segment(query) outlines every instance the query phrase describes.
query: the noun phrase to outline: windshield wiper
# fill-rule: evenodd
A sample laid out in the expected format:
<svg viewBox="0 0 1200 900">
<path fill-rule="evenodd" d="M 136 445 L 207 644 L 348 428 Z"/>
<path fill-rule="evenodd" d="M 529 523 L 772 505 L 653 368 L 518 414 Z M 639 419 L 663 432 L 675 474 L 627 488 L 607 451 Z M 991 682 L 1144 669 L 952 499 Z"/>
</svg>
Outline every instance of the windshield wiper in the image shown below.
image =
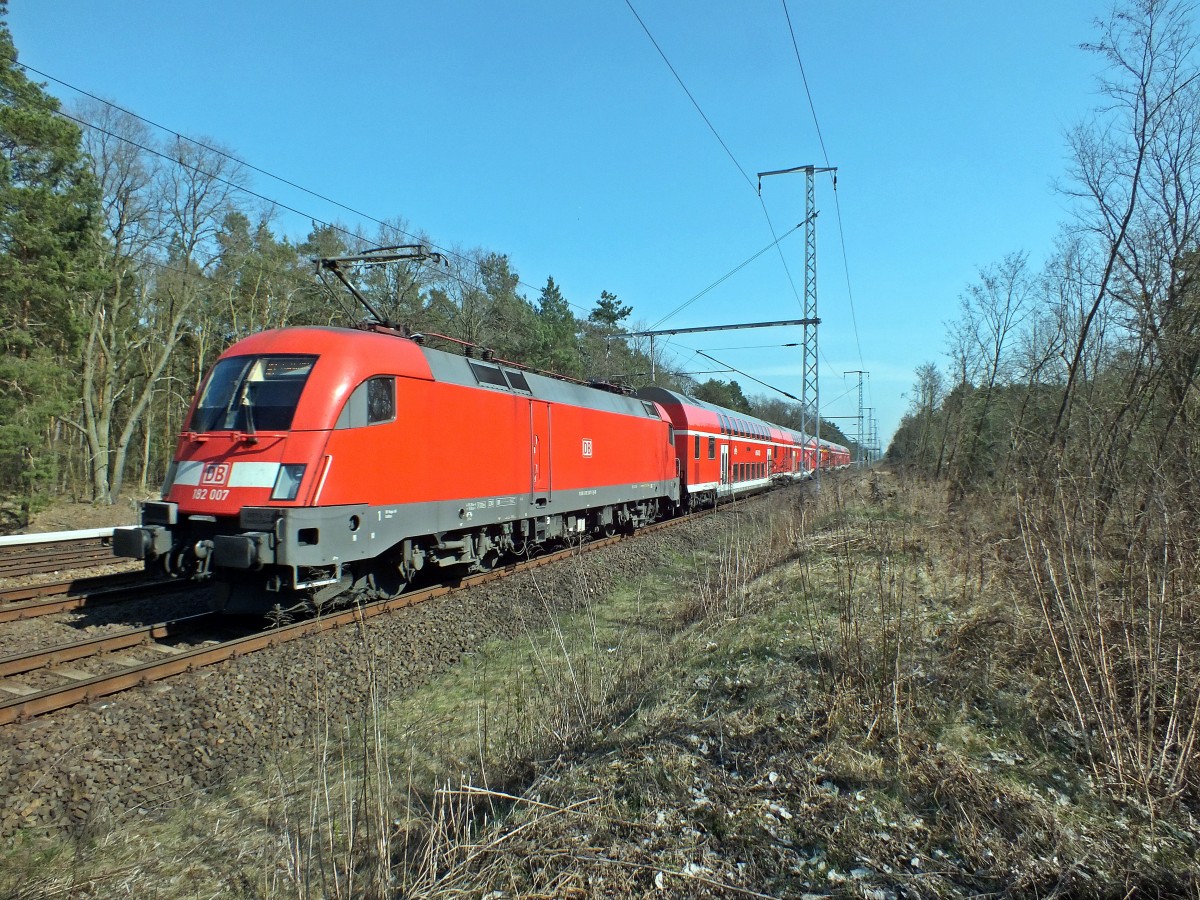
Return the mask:
<svg viewBox="0 0 1200 900">
<path fill-rule="evenodd" d="M 251 382 L 247 381 L 243 384 L 241 393 L 240 402 L 244 412 L 246 428 L 246 434 L 253 437 L 256 433 L 253 412 L 253 403 L 250 397 L 250 390 Z"/>
</svg>

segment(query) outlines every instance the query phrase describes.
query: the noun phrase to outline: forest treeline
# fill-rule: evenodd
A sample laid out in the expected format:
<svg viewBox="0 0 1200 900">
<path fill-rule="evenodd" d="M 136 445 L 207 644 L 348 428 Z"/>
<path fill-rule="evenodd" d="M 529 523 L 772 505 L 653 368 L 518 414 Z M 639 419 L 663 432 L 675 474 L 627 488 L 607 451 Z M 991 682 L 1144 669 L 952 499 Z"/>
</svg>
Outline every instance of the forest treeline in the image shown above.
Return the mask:
<svg viewBox="0 0 1200 900">
<path fill-rule="evenodd" d="M 148 123 L 105 102 L 91 101 L 66 110 L 21 68 L 8 26 L 0 21 L 0 448 L 0 499 L 19 520 L 55 495 L 110 504 L 124 489 L 145 497 L 158 487 L 192 396 L 216 357 L 234 341 L 254 331 L 286 325 L 353 324 L 366 316 L 342 286 L 330 289 L 317 277 L 313 260 L 390 245 L 433 242 L 398 218 L 376 222 L 373 232 L 320 222 L 300 241 L 281 236 L 272 228 L 273 210 L 249 189 L 249 168 L 213 141 L 161 136 Z M 466 249 L 441 252 L 440 259 L 374 266 L 358 271 L 358 287 L 384 319 L 417 331 L 443 334 L 489 348 L 500 358 L 571 377 L 612 381 L 635 388 L 650 382 L 651 362 L 645 344 L 610 338 L 622 330 L 633 309 L 606 290 L 587 307 L 571 305 L 551 276 L 540 289 L 527 289 L 504 253 Z M 698 382 L 655 359 L 658 384 L 798 428 L 801 421 L 799 406 L 761 397 L 747 398 L 734 380 Z M 823 435 L 847 443 L 837 426 L 824 422 Z"/>
<path fill-rule="evenodd" d="M 1070 216 L 1044 265 L 1035 266 L 1027 252 L 1013 252 L 982 268 L 961 295 L 958 317 L 948 325 L 947 364 L 919 366 L 908 411 L 886 454 L 894 464 L 948 484 L 952 507 L 982 500 L 1011 528 L 996 543 L 1025 566 L 1015 597 L 1030 601 L 1044 628 L 1046 662 L 1071 731 L 1098 775 L 1153 802 L 1200 796 L 1200 543 L 1200 485 L 1197 376 L 1200 369 L 1200 69 L 1192 5 L 1156 0 L 1132 0 L 1098 23 L 1097 40 L 1085 47 L 1101 61 L 1100 101 L 1093 116 L 1068 131 L 1069 166 L 1059 183 Z"/>
</svg>

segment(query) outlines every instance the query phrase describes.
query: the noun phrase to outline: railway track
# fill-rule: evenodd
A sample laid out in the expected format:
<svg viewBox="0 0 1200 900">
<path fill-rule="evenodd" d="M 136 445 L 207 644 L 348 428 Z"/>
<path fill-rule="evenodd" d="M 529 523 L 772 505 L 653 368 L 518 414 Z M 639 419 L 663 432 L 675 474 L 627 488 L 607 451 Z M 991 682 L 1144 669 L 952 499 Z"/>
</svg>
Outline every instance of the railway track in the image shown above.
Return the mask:
<svg viewBox="0 0 1200 900">
<path fill-rule="evenodd" d="M 197 589 L 193 582 L 149 578 L 141 572 L 133 572 L 33 585 L 28 585 L 0 590 L 0 623 L 23 620 L 51 614 L 83 608 L 129 601 L 155 594 L 166 594 Z"/>
<path fill-rule="evenodd" d="M 228 624 L 214 613 L 201 613 L 161 623 L 114 632 L 79 641 L 0 658 L 0 692 L 11 695 L 26 696 L 42 690 L 36 684 L 42 682 L 78 682 L 96 677 L 98 672 L 67 668 L 68 664 L 87 663 L 89 669 L 110 668 L 114 666 L 121 670 L 137 667 L 149 660 L 121 655 L 123 651 L 138 651 L 150 654 L 175 654 L 182 652 L 176 645 L 162 642 L 172 640 L 177 642 L 210 629 L 227 630 Z M 12 680 L 23 675 L 23 680 Z"/>
<path fill-rule="evenodd" d="M 91 567 L 114 562 L 111 544 L 113 527 L 81 531 L 57 532 L 44 534 L 7 536 L 0 538 L 0 579 Z"/>
<path fill-rule="evenodd" d="M 0 691 L 13 695 L 8 699 L 0 698 L 0 726 L 15 723 L 219 663 L 274 646 L 344 626 L 565 559 L 583 552 L 591 552 L 708 514 L 711 510 L 641 528 L 635 535 L 604 538 L 465 578 L 455 584 L 436 586 L 361 605 L 331 614 L 212 644 L 168 651 L 155 650 L 160 658 L 129 660 L 117 670 L 96 674 L 80 669 L 66 669 L 66 683 L 35 687 L 25 682 L 0 682 Z M 16 677 L 51 665 L 63 673 L 62 665 L 105 654 L 119 663 L 121 650 L 143 644 L 160 647 L 159 641 L 174 629 L 191 628 L 205 623 L 208 614 L 125 631 L 86 641 L 0 659 L 0 678 Z"/>
</svg>

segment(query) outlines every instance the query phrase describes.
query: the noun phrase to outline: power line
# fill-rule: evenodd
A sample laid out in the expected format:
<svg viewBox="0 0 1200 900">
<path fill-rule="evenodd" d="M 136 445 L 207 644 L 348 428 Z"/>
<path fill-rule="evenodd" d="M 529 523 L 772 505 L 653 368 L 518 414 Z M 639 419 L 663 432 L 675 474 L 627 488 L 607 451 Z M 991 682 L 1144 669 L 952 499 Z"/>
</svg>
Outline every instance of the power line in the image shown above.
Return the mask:
<svg viewBox="0 0 1200 900">
<path fill-rule="evenodd" d="M 478 261 L 408 231 L 244 160 L 219 148 L 184 135 L 180 132 L 5 54 L 0 55 L 14 64 L 166 133 L 206 151 L 225 158 L 238 165 L 372 222 L 389 231 L 425 243 L 481 271 Z M 211 178 L 231 188 L 302 217 L 351 239 L 371 246 L 375 243 L 358 233 L 305 212 L 229 179 L 203 169 L 59 109 L 56 114 L 81 126 L 106 135 L 201 175 Z M 714 127 L 629 0 L 625 0 L 628 6 L 697 111 L 748 184 L 753 187 L 748 175 Z M 777 247 L 799 225 L 780 236 L 776 232 L 767 210 L 760 197 L 760 204 L 773 238 L 773 242 L 655 323 L 661 324 L 717 286 L 772 247 Z M 479 287 L 448 269 L 444 274 L 466 287 Z M 149 263 L 161 269 L 179 271 L 167 264 L 150 258 Z M 780 258 L 795 293 L 795 285 L 780 248 Z M 539 293 L 541 289 L 518 278 L 517 284 Z M 567 300 L 568 305 L 587 313 L 586 308 Z M 283 274 L 283 270 L 274 269 L 275 274 Z"/>
<path fill-rule="evenodd" d="M 829 158 L 819 124 L 815 108 L 801 58 L 795 33 L 786 0 L 781 0 L 790 36 L 806 94 L 812 114 L 823 156 L 828 167 Z"/>
<path fill-rule="evenodd" d="M 712 290 L 746 266 L 774 247 L 778 246 L 783 240 L 802 226 L 798 224 L 777 238 L 734 268 L 664 316 L 651 326 L 651 330 L 655 329 Z"/>
<path fill-rule="evenodd" d="M 108 130 L 100 126 L 60 110 L 55 114 L 80 125 L 123 142 L 195 173 L 212 179 L 265 202 L 282 208 L 308 219 L 314 223 L 349 237 L 355 242 L 361 242 L 371 246 L 378 246 L 372 241 L 355 232 L 334 223 L 328 222 L 257 192 L 245 186 L 151 147 L 146 146 L 128 137 Z M 465 287 L 474 288 L 480 287 L 448 268 L 443 274 Z M 449 254 L 469 265 L 482 275 L 481 264 L 469 257 L 451 251 Z M 187 141 L 203 148 L 207 146 L 177 134 L 180 140 Z M 214 151 L 239 164 L 241 160 L 220 151 Z M 384 228 L 391 228 L 401 234 L 409 234 L 403 230 L 384 224 Z M 518 280 L 517 284 L 539 291 L 528 283 Z M 585 308 L 567 301 L 568 305 L 585 312 Z"/>
<path fill-rule="evenodd" d="M 781 0 L 797 63 L 826 166 L 830 165 L 828 155 L 798 45 L 793 25 L 787 5 L 787 0 Z M 836 189 L 836 175 L 833 176 L 835 209 L 838 222 L 838 231 L 843 260 L 843 264 L 852 322 L 860 364 L 864 365 L 860 339 L 858 331 L 852 285 L 851 284 L 840 203 Z"/>
<path fill-rule="evenodd" d="M 706 358 L 719 365 L 726 367 L 727 369 L 753 381 L 758 384 L 776 392 L 796 402 L 801 402 L 798 398 L 788 392 L 781 389 L 759 379 L 718 359 L 703 351 L 696 350 L 695 353 Z"/>
<path fill-rule="evenodd" d="M 666 55 L 644 21 L 633 6 L 631 0 L 626 0 L 626 4 L 688 98 L 722 148 L 750 187 L 757 192 L 756 186 L 730 149 Z M 759 194 L 758 200 L 776 247 L 781 239 L 776 231 L 765 204 Z M 781 249 L 780 260 L 798 303 L 799 294 Z M 674 312 L 655 324 L 660 324 L 675 314 Z"/>
<path fill-rule="evenodd" d="M 758 345 L 746 346 L 709 348 L 712 352 L 732 351 L 762 349 L 774 349 L 792 347 L 796 347 L 800 344 L 796 342 L 791 343 L 764 345 Z"/>
<path fill-rule="evenodd" d="M 745 170 L 733 154 L 680 76 L 640 16 L 630 0 L 625 0 L 626 4 L 674 77 L 694 107 L 749 186 L 754 190 L 754 184 Z"/>
<path fill-rule="evenodd" d="M 222 149 L 191 137 L 80 87 L 5 54 L 0 54 L 1 58 L 106 106 L 204 150 L 220 156 L 280 183 L 374 223 L 389 231 L 428 245 L 477 269 L 480 265 L 476 260 L 399 227 L 242 159 Z M 359 234 L 239 185 L 220 179 L 232 187 L 273 205 L 308 219 L 315 224 L 331 229 L 352 239 L 374 245 L 372 241 Z M 636 12 L 630 3 L 631 10 L 680 84 L 741 173 L 749 181 L 749 176 L 733 156 Z M 59 114 L 82 126 L 104 134 L 175 163 L 184 164 L 152 148 L 144 147 L 131 139 L 59 110 Z M 776 245 L 791 232 L 778 237 L 764 205 L 763 210 Z M 719 280 L 670 314 L 668 318 L 717 285 Z M 518 279 L 518 284 L 540 294 L 541 288 Z M 568 305 L 584 313 L 590 313 L 589 309 L 566 299 Z M 791 282 L 791 276 L 781 252 L 781 260 Z M 196 173 L 216 177 L 192 166 Z M 450 275 L 465 285 L 470 284 L 454 274 Z"/>
</svg>

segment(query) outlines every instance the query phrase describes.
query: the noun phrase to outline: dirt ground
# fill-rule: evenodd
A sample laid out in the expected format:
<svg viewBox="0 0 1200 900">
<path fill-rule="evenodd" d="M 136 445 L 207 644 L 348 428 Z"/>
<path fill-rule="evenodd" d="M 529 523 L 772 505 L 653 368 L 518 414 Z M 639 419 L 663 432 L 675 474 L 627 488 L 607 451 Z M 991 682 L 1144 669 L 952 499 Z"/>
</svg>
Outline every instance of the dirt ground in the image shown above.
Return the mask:
<svg viewBox="0 0 1200 900">
<path fill-rule="evenodd" d="M 139 520 L 140 501 L 144 498 L 125 495 L 112 505 L 104 505 L 85 502 L 57 501 L 47 508 L 34 514 L 30 527 L 20 527 L 16 512 L 6 505 L 0 509 L 0 535 L 78 530 L 136 524 Z"/>
</svg>

